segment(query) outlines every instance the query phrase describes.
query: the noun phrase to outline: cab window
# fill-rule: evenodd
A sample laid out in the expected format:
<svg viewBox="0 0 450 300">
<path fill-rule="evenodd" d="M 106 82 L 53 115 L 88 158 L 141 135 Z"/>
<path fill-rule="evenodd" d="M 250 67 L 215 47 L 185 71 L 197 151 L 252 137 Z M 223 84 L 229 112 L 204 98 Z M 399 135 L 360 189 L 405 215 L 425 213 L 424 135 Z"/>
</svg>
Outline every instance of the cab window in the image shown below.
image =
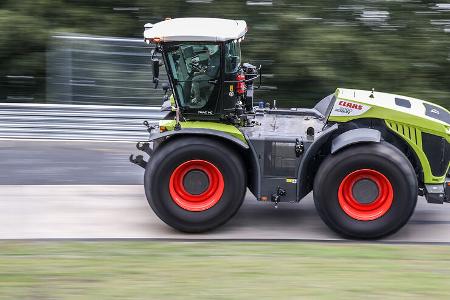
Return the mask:
<svg viewBox="0 0 450 300">
<path fill-rule="evenodd" d="M 225 44 L 225 72 L 228 73 L 236 73 L 238 70 L 241 62 L 240 60 L 241 56 L 240 41 L 239 43 L 236 39 Z"/>
<path fill-rule="evenodd" d="M 215 92 L 220 74 L 220 46 L 217 44 L 182 44 L 171 47 L 168 52 L 167 56 L 169 64 L 169 68 L 172 76 L 175 80 L 176 90 L 181 106 L 186 108 L 199 109 L 205 108 L 212 98 L 217 97 L 217 92 Z"/>
</svg>

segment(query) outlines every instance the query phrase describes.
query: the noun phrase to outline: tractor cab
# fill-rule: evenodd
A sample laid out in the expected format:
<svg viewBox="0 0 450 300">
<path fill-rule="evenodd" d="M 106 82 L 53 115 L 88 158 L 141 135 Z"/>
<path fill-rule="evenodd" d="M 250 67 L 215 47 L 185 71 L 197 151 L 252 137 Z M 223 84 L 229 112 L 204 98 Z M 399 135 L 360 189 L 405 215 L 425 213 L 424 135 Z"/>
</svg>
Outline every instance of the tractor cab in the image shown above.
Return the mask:
<svg viewBox="0 0 450 300">
<path fill-rule="evenodd" d="M 258 76 L 258 68 L 249 64 L 242 64 L 240 45 L 247 31 L 246 21 L 241 21 L 207 18 L 179 18 L 166 20 L 155 24 L 145 24 L 144 41 L 156 45 L 152 55 L 154 80 L 157 87 L 159 70 L 161 63 L 159 57 L 164 61 L 177 108 L 182 118 L 186 120 L 197 120 L 228 121 L 241 124 L 243 115 L 253 112 L 253 82 Z"/>
</svg>

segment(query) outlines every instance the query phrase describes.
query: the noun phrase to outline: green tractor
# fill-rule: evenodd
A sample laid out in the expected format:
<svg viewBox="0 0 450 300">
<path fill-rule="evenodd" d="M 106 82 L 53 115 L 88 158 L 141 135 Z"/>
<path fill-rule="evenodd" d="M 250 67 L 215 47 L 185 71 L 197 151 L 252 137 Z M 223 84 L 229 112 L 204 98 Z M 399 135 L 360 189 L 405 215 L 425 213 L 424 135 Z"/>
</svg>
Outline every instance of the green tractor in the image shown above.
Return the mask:
<svg viewBox="0 0 450 300">
<path fill-rule="evenodd" d="M 167 114 L 156 126 L 146 123 L 150 136 L 148 140 L 139 142 L 137 148 L 147 153 L 150 158 L 147 162 L 142 155 L 129 157 L 131 161 L 145 168 L 145 191 L 149 204 L 159 218 L 169 225 L 183 232 L 204 232 L 222 225 L 235 215 L 242 203 L 248 188 L 258 201 L 285 202 L 299 202 L 312 191 L 316 208 L 321 218 L 331 229 L 348 238 L 369 239 L 381 238 L 395 232 L 407 223 L 414 211 L 418 195 L 425 196 L 429 203 L 450 202 L 450 180 L 448 176 L 450 156 L 450 115 L 447 110 L 437 105 L 414 98 L 379 92 L 338 88 L 334 93 L 321 100 L 312 109 L 302 108 L 280 109 L 275 104 L 253 103 L 253 94 L 260 84 L 260 68 L 241 61 L 240 44 L 248 30 L 245 21 L 205 18 L 178 18 L 147 25 L 144 33 L 145 41 L 155 45 L 152 55 L 154 82 L 158 86 L 159 68 L 163 61 L 167 71 L 169 83 L 164 86 L 166 94 L 162 110 Z"/>
</svg>

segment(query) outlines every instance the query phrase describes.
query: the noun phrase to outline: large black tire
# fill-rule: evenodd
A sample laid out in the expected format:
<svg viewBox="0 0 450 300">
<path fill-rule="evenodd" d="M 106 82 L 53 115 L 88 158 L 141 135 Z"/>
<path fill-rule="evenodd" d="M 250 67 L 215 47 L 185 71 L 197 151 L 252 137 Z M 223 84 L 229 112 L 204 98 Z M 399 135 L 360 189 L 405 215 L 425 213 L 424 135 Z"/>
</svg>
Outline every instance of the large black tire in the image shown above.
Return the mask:
<svg viewBox="0 0 450 300">
<path fill-rule="evenodd" d="M 363 239 L 374 239 L 384 237 L 394 233 L 407 223 L 414 211 L 417 202 L 418 190 L 417 176 L 410 162 L 401 151 L 386 142 L 355 145 L 329 156 L 321 165 L 316 175 L 314 185 L 314 201 L 318 212 L 323 221 L 332 229 L 339 234 L 348 238 Z M 347 205 L 350 198 L 358 200 L 357 204 L 363 203 L 375 209 L 369 213 L 357 209 L 356 213 L 351 206 Z M 374 175 L 376 179 L 382 182 L 382 188 L 374 188 L 376 182 L 371 183 L 371 179 L 361 179 L 360 175 L 364 177 Z M 385 200 L 383 205 L 388 205 L 390 200 L 390 206 L 385 210 L 372 204 L 378 199 Z M 357 198 L 372 199 L 361 203 Z M 350 183 L 351 189 L 348 188 Z"/>
<path fill-rule="evenodd" d="M 144 182 L 146 196 L 151 207 L 161 220 L 170 226 L 181 231 L 196 233 L 211 230 L 223 224 L 235 215 L 242 203 L 246 192 L 246 176 L 242 160 L 238 154 L 223 142 L 205 137 L 183 137 L 174 139 L 159 147 L 152 156 L 146 167 Z M 216 200 L 213 205 L 206 205 L 206 208 L 200 209 L 195 208 L 196 203 L 188 202 L 187 206 L 176 202 L 172 195 L 176 190 L 170 181 L 180 177 L 180 167 L 194 162 L 190 172 L 199 172 L 195 165 L 195 161 L 201 161 L 206 167 L 210 166 L 223 180 L 223 193 L 216 194 Z M 220 182 L 220 180 L 206 180 L 206 190 L 210 189 L 211 182 Z M 210 197 L 205 197 L 205 203 L 209 201 Z M 220 188 L 210 190 L 214 192 L 222 189 Z M 200 186 L 193 187 L 198 189 Z"/>
</svg>

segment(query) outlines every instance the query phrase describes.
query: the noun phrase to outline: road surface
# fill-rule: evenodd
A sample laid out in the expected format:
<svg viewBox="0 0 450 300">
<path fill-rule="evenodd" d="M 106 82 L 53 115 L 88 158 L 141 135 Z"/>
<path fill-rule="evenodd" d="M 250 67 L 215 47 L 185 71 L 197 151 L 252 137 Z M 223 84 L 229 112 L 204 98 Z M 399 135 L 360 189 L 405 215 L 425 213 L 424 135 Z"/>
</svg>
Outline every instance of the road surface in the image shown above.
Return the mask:
<svg viewBox="0 0 450 300">
<path fill-rule="evenodd" d="M 203 234 L 185 234 L 177 232 L 164 224 L 153 214 L 146 201 L 142 185 L 143 170 L 127 162 L 129 154 L 134 151 L 134 145 L 126 143 L 71 142 L 50 142 L 0 141 L 0 239 L 33 239 L 72 238 L 81 239 L 122 238 L 175 239 L 271 239 L 340 240 L 340 237 L 331 232 L 322 222 L 315 211 L 311 195 L 307 196 L 300 204 L 281 203 L 277 209 L 270 203 L 259 203 L 249 193 L 241 210 L 229 223 L 215 231 Z M 450 243 L 450 205 L 437 205 L 427 204 L 423 198 L 419 198 L 418 206 L 409 224 L 396 234 L 383 241 L 390 242 L 419 242 Z"/>
<path fill-rule="evenodd" d="M 144 172 L 142 168 L 130 163 L 128 159 L 131 153 L 138 153 L 134 143 L 116 142 L 33 141 L 32 141 L 0 140 L 0 185 L 57 185 L 61 184 L 92 185 L 142 184 Z"/>
</svg>

